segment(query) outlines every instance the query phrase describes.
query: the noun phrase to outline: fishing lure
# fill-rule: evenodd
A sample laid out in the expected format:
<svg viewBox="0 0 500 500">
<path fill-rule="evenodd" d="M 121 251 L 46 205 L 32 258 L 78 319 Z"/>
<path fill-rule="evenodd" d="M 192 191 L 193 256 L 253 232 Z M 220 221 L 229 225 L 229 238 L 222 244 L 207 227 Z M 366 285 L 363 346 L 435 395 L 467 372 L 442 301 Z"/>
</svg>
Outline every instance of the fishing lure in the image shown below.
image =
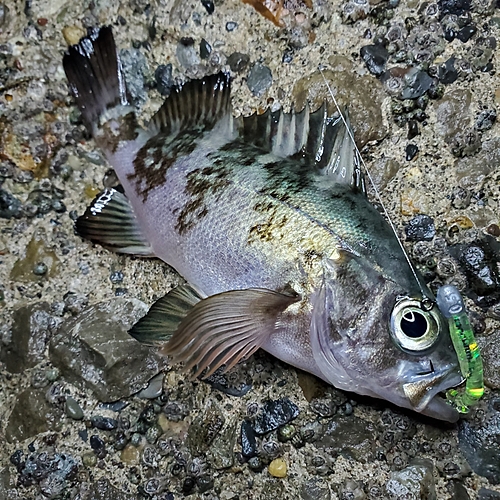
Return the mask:
<svg viewBox="0 0 500 500">
<path fill-rule="evenodd" d="M 475 405 L 484 394 L 483 366 L 479 348 L 466 312 L 463 300 L 457 288 L 451 285 L 444 285 L 437 291 L 437 304 L 442 314 L 448 319 L 450 335 L 457 354 L 461 371 L 465 381 L 465 392 L 454 389 L 448 390 L 446 394 L 448 401 L 461 413 L 465 414 L 469 412 L 471 406 Z"/>
</svg>

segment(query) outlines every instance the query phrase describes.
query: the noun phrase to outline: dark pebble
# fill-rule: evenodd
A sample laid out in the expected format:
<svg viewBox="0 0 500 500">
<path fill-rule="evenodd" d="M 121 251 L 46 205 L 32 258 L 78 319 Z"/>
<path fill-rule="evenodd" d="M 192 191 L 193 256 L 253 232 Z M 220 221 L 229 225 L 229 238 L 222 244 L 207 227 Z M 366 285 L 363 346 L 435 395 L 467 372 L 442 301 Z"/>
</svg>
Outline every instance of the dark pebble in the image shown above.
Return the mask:
<svg viewBox="0 0 500 500">
<path fill-rule="evenodd" d="M 500 493 L 484 488 L 481 488 L 478 493 L 477 500 L 500 500 Z"/>
<path fill-rule="evenodd" d="M 260 414 L 256 417 L 253 427 L 255 434 L 262 435 L 277 429 L 286 424 L 297 417 L 299 413 L 299 408 L 287 398 L 283 398 L 275 401 L 268 401 L 264 404 Z"/>
<path fill-rule="evenodd" d="M 238 24 L 237 23 L 233 21 L 230 21 L 226 23 L 226 29 L 228 32 L 232 32 L 233 31 L 237 28 Z"/>
<path fill-rule="evenodd" d="M 206 10 L 209 15 L 213 14 L 213 13 L 215 9 L 214 2 L 211 0 L 201 0 L 202 5 L 204 6 Z"/>
<path fill-rule="evenodd" d="M 236 397 L 242 397 L 250 391 L 252 387 L 252 383 L 250 378 L 247 380 L 238 378 L 234 379 L 233 376 L 218 371 L 213 374 L 204 380 L 214 388 L 228 395 Z"/>
<path fill-rule="evenodd" d="M 255 433 L 250 422 L 246 420 L 242 422 L 240 435 L 241 437 L 242 451 L 242 455 L 247 458 L 255 456 L 257 453 L 257 445 Z"/>
<path fill-rule="evenodd" d="M 93 450 L 98 450 L 103 449 L 105 448 L 105 444 L 103 440 L 97 435 L 92 435 L 90 438 L 90 445 Z"/>
<path fill-rule="evenodd" d="M 419 214 L 410 220 L 405 228 L 405 231 L 408 241 L 431 241 L 434 237 L 436 235 L 436 231 L 433 219 L 427 215 Z"/>
<path fill-rule="evenodd" d="M 418 122 L 415 120 L 409 120 L 408 123 L 408 134 L 407 136 L 408 140 L 411 140 L 419 134 Z"/>
<path fill-rule="evenodd" d="M 197 483 L 199 493 L 204 493 L 211 490 L 214 486 L 214 482 L 213 478 L 208 475 L 203 475 L 196 478 L 196 485 Z"/>
<path fill-rule="evenodd" d="M 0 218 L 11 219 L 12 217 L 16 218 L 20 218 L 22 215 L 22 205 L 21 201 L 6 191 L 0 188 Z"/>
<path fill-rule="evenodd" d="M 468 42 L 477 31 L 477 28 L 473 25 L 469 25 L 464 27 L 458 32 L 456 37 L 461 41 L 464 43 Z"/>
<path fill-rule="evenodd" d="M 116 429 L 118 425 L 118 421 L 112 418 L 100 416 L 95 416 L 91 417 L 91 423 L 93 427 L 98 429 L 101 430 L 107 430 L 107 431 L 111 430 Z"/>
<path fill-rule="evenodd" d="M 418 154 L 419 150 L 417 145 L 411 143 L 406 146 L 405 151 L 405 155 L 406 161 L 410 161 L 414 159 L 417 154 Z"/>
<path fill-rule="evenodd" d="M 251 457 L 248 461 L 248 464 L 249 468 L 255 472 L 260 472 L 264 469 L 265 465 L 263 461 L 262 461 L 260 457 L 254 456 L 255 457 Z"/>
<path fill-rule="evenodd" d="M 420 70 L 416 68 L 411 68 L 406 74 L 404 80 L 405 85 L 401 93 L 401 99 L 415 99 L 421 96 L 430 89 L 432 85 L 434 80 L 424 71 Z"/>
<path fill-rule="evenodd" d="M 466 13 L 470 11 L 472 6 L 471 4 L 471 0 L 438 0 L 438 5 L 440 10 L 440 14 L 441 18 L 448 14 L 452 14 L 458 16 Z"/>
<path fill-rule="evenodd" d="M 110 276 L 110 280 L 113 284 L 117 284 L 122 282 L 124 278 L 124 276 L 123 272 L 119 271 L 114 271 Z"/>
<path fill-rule="evenodd" d="M 389 54 L 387 50 L 382 44 L 378 44 L 364 46 L 360 50 L 360 54 L 368 69 L 373 75 L 380 76 L 384 72 L 387 61 L 389 57 Z"/>
<path fill-rule="evenodd" d="M 242 53 L 238 52 L 234 52 L 228 57 L 227 62 L 232 72 L 238 73 L 242 71 L 247 67 L 250 60 L 249 55 Z"/>
<path fill-rule="evenodd" d="M 250 70 L 247 80 L 247 85 L 250 90 L 255 96 L 259 96 L 263 94 L 272 84 L 273 79 L 271 71 L 268 67 L 258 63 L 257 62 Z"/>
<path fill-rule="evenodd" d="M 494 109 L 482 111 L 476 121 L 476 129 L 480 131 L 485 131 L 491 129 L 496 120 L 497 114 Z"/>
<path fill-rule="evenodd" d="M 282 57 L 282 61 L 283 63 L 288 64 L 292 62 L 293 60 L 293 53 L 291 50 L 287 49 L 288 50 L 285 50 Z"/>
<path fill-rule="evenodd" d="M 172 67 L 171 63 L 166 65 L 159 65 L 155 71 L 155 78 L 157 89 L 161 95 L 165 96 L 169 95 L 171 90 L 174 85 L 174 81 L 172 75 Z"/>
<path fill-rule="evenodd" d="M 206 60 L 210 55 L 212 51 L 212 48 L 210 44 L 204 39 L 203 38 L 200 42 L 200 55 L 201 59 Z"/>
<path fill-rule="evenodd" d="M 456 59 L 453 55 L 443 64 L 439 67 L 437 72 L 437 76 L 440 82 L 444 84 L 450 84 L 456 81 L 458 77 L 458 72 L 455 68 L 455 63 Z"/>
<path fill-rule="evenodd" d="M 192 493 L 196 485 L 196 482 L 194 478 L 190 477 L 186 477 L 182 485 L 182 492 L 186 495 L 188 495 Z"/>
</svg>

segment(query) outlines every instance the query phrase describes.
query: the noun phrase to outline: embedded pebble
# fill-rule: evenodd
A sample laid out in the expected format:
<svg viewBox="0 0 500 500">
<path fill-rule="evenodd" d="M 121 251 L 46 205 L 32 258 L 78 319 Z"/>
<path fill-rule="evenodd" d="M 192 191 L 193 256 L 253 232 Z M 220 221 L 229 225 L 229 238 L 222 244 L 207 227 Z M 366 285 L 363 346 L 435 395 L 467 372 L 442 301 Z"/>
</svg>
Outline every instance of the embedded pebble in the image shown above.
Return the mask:
<svg viewBox="0 0 500 500">
<path fill-rule="evenodd" d="M 408 241 L 430 241 L 436 236 L 436 231 L 433 219 L 427 215 L 419 214 L 412 218 L 405 227 L 405 231 Z"/>
<path fill-rule="evenodd" d="M 253 429 L 257 435 L 262 435 L 277 429 L 282 426 L 288 423 L 299 415 L 299 408 L 287 398 L 283 398 L 275 401 L 267 401 L 263 406 L 261 411 L 253 423 Z"/>
<path fill-rule="evenodd" d="M 244 70 L 248 66 L 250 59 L 249 55 L 242 53 L 238 52 L 234 52 L 227 58 L 227 63 L 232 71 L 238 73 Z"/>
<path fill-rule="evenodd" d="M 456 57 L 452 56 L 443 64 L 438 68 L 438 72 L 437 76 L 438 76 L 440 82 L 447 85 L 453 83 L 457 80 L 458 76 L 458 72 L 455 67 Z"/>
<path fill-rule="evenodd" d="M 383 45 L 378 44 L 374 45 L 370 45 L 364 46 L 360 49 L 360 54 L 367 67 L 370 72 L 376 76 L 380 76 L 383 72 L 385 70 L 385 66 L 389 57 L 389 54 L 386 48 Z"/>
<path fill-rule="evenodd" d="M 172 67 L 171 63 L 166 65 L 159 65 L 155 71 L 154 75 L 156 83 L 157 89 L 162 96 L 168 96 L 175 83 L 172 74 Z"/>
<path fill-rule="evenodd" d="M 98 415 L 91 417 L 91 426 L 100 430 L 105 430 L 107 431 L 111 430 L 116 429 L 118 425 L 118 421 L 115 419 Z"/>
<path fill-rule="evenodd" d="M 65 402 L 65 412 L 67 416 L 75 420 L 82 420 L 84 416 L 83 410 L 75 399 L 68 395 Z"/>
<path fill-rule="evenodd" d="M 160 373 L 151 379 L 146 387 L 137 393 L 137 396 L 142 399 L 153 399 L 158 397 L 162 395 L 163 390 L 163 386 L 164 374 Z"/>
<path fill-rule="evenodd" d="M 490 109 L 481 112 L 476 121 L 476 130 L 483 131 L 491 129 L 496 121 L 497 115 L 496 110 Z"/>
<path fill-rule="evenodd" d="M 202 5 L 204 6 L 206 10 L 209 15 L 213 14 L 215 8 L 213 0 L 201 0 Z"/>
<path fill-rule="evenodd" d="M 329 488 L 322 480 L 314 478 L 316 479 L 310 479 L 304 482 L 300 490 L 300 496 L 301 500 L 331 500 L 331 494 Z"/>
<path fill-rule="evenodd" d="M 263 94 L 271 87 L 273 80 L 271 71 L 268 67 L 258 63 L 251 68 L 247 78 L 247 85 L 250 90 L 254 95 L 259 96 Z"/>
<path fill-rule="evenodd" d="M 286 461 L 282 458 L 275 458 L 269 465 L 268 470 L 269 472 L 273 477 L 282 478 L 286 477 L 287 473 L 287 465 Z"/>
<path fill-rule="evenodd" d="M 146 102 L 147 98 L 147 94 L 144 83 L 149 71 L 147 60 L 144 55 L 140 50 L 133 48 L 129 49 L 124 49 L 120 50 L 120 59 L 122 64 L 124 76 L 128 93 L 135 105 L 140 106 Z"/>
<path fill-rule="evenodd" d="M 212 51 L 212 48 L 210 44 L 204 39 L 202 39 L 199 46 L 200 56 L 202 60 L 208 59 Z"/>
<path fill-rule="evenodd" d="M 194 45 L 194 39 L 189 37 L 181 38 L 177 45 L 176 51 L 176 55 L 179 62 L 184 68 L 189 68 L 200 63 L 200 57 Z"/>
<path fill-rule="evenodd" d="M 10 193 L 0 188 L 0 218 L 8 219 L 15 218 L 20 218 L 23 214 L 21 201 L 14 196 Z"/>
<path fill-rule="evenodd" d="M 386 491 L 390 499 L 409 498 L 424 498 L 428 500 L 437 500 L 433 471 L 434 467 L 432 461 L 425 459 L 419 459 L 401 471 L 391 473 L 391 477 L 386 485 Z"/>
</svg>

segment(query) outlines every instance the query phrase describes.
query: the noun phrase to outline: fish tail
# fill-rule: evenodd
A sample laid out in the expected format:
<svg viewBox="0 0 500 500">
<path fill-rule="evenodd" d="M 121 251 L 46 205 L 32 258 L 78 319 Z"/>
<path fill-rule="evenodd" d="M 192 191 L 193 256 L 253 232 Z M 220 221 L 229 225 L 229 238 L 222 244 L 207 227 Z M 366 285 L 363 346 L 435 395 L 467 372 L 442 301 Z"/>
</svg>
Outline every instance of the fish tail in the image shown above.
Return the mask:
<svg viewBox="0 0 500 500">
<path fill-rule="evenodd" d="M 78 44 L 71 46 L 65 54 L 63 60 L 63 66 L 68 79 L 71 91 L 81 112 L 83 121 L 100 146 L 107 152 L 116 152 L 121 142 L 136 139 L 139 129 L 135 116 L 134 108 L 130 104 L 123 75 L 122 66 L 117 51 L 111 27 L 106 26 L 91 30 L 88 35 L 80 40 Z"/>
</svg>

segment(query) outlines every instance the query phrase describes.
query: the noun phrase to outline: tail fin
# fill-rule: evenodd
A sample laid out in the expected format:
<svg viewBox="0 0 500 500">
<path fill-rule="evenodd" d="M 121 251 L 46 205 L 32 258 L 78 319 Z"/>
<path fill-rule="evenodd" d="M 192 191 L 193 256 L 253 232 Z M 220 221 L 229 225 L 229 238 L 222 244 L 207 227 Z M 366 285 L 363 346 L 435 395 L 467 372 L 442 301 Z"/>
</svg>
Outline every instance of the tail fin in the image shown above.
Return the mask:
<svg viewBox="0 0 500 500">
<path fill-rule="evenodd" d="M 119 105 L 125 105 L 129 104 L 120 61 L 117 52 L 111 26 L 106 26 L 99 29 L 94 29 L 76 45 L 69 47 L 63 59 L 63 66 L 73 94 L 80 110 L 85 124 L 92 133 L 101 116 L 107 109 Z"/>
</svg>

